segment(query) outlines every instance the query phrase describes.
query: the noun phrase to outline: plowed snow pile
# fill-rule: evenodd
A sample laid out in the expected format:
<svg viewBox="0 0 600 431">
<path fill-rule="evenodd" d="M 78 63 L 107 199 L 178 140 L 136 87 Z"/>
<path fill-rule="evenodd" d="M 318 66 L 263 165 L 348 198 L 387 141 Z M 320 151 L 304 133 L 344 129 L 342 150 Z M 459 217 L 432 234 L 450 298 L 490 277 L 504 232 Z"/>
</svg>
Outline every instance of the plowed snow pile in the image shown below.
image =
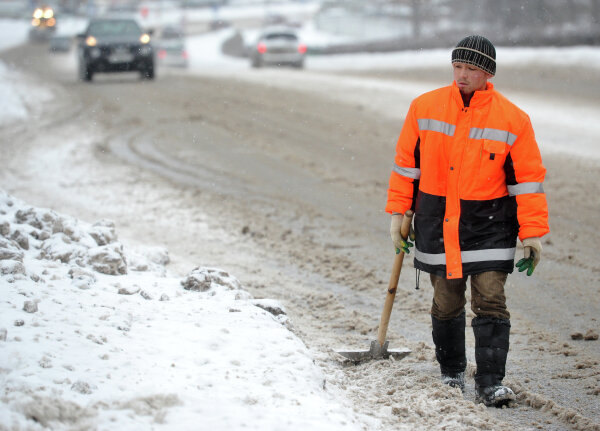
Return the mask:
<svg viewBox="0 0 600 431">
<path fill-rule="evenodd" d="M 106 220 L 91 225 L 46 209 L 33 208 L 0 191 L 0 388 L 0 429 L 21 430 L 61 429 L 193 429 L 198 430 L 229 429 L 357 429 L 366 419 L 357 420 L 324 386 L 325 377 L 312 360 L 304 344 L 288 329 L 289 321 L 283 309 L 274 301 L 254 300 L 235 278 L 218 269 L 196 268 L 184 279 L 173 278 L 165 269 L 169 254 L 163 249 L 128 250 L 117 239 L 113 224 Z"/>
</svg>

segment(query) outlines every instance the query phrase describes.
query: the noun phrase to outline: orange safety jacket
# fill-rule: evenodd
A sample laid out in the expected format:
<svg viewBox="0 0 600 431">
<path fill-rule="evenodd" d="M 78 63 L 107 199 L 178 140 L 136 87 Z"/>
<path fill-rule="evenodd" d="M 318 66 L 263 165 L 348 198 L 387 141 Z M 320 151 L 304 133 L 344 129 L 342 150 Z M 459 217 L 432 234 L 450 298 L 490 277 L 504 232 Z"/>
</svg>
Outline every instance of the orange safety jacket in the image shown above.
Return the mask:
<svg viewBox="0 0 600 431">
<path fill-rule="evenodd" d="M 517 234 L 521 240 L 530 237 L 540 237 L 549 232 L 547 203 L 542 185 L 546 171 L 543 165 L 529 117 L 501 94 L 488 81 L 486 91 L 475 91 L 469 106 L 465 107 L 459 90 L 455 82 L 451 85 L 424 94 L 413 101 L 406 118 L 396 148 L 395 164 L 391 173 L 386 212 L 403 214 L 411 208 L 415 211 L 414 225 L 416 237 L 415 268 L 451 279 L 461 278 L 467 275 L 494 270 L 510 273 L 513 269 Z"/>
</svg>

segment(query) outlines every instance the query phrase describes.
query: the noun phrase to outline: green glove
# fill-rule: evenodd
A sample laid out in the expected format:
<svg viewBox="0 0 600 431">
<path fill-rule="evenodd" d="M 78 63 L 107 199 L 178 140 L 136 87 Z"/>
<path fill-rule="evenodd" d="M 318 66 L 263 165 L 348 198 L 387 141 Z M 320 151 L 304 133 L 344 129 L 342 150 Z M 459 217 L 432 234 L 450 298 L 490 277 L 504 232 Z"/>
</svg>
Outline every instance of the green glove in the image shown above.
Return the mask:
<svg viewBox="0 0 600 431">
<path fill-rule="evenodd" d="M 412 225 L 411 225 L 409 233 L 409 238 L 403 239 L 400 232 L 403 218 L 403 215 L 399 214 L 393 214 L 391 220 L 391 224 L 390 231 L 393 243 L 394 243 L 396 254 L 399 254 L 401 251 L 407 254 L 411 253 L 409 248 L 415 246 L 410 240 L 414 242 L 415 238 L 415 234 Z"/>
<path fill-rule="evenodd" d="M 532 275 L 535 269 L 535 265 L 534 260 L 531 256 L 530 258 L 523 258 L 518 261 L 514 266 L 518 268 L 519 272 L 523 272 L 523 271 L 527 270 L 527 275 L 530 276 Z"/>
<path fill-rule="evenodd" d="M 520 259 L 515 265 L 521 273 L 527 269 L 527 275 L 530 276 L 532 275 L 535 269 L 541 258 L 542 247 L 539 237 L 531 237 L 523 240 L 524 252 L 524 258 Z"/>
<path fill-rule="evenodd" d="M 399 254 L 401 251 L 408 255 L 410 253 L 410 249 L 409 248 L 414 246 L 414 244 L 408 240 L 400 239 L 401 244 L 401 248 L 396 248 L 396 254 Z M 412 236 L 410 239 L 414 242 L 414 232 Z"/>
</svg>

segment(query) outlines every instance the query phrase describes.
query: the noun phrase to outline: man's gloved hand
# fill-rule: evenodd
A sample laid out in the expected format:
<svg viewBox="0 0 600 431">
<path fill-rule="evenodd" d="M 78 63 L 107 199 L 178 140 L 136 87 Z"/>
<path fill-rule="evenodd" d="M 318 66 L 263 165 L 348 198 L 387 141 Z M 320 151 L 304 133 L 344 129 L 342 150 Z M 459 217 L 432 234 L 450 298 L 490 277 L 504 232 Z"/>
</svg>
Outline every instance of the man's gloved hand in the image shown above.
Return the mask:
<svg viewBox="0 0 600 431">
<path fill-rule="evenodd" d="M 414 231 L 411 224 L 409 238 L 406 240 L 403 239 L 401 235 L 401 228 L 404 215 L 400 214 L 393 214 L 391 218 L 390 234 L 396 250 L 396 254 L 398 254 L 402 251 L 407 254 L 411 253 L 410 252 L 409 247 L 413 247 L 413 243 L 407 240 L 409 239 L 414 241 L 415 237 Z"/>
<path fill-rule="evenodd" d="M 518 261 L 516 265 L 520 272 L 527 270 L 527 275 L 531 276 L 540 260 L 541 257 L 542 247 L 539 237 L 530 237 L 532 238 L 527 238 L 522 241 L 524 248 L 524 258 Z"/>
</svg>

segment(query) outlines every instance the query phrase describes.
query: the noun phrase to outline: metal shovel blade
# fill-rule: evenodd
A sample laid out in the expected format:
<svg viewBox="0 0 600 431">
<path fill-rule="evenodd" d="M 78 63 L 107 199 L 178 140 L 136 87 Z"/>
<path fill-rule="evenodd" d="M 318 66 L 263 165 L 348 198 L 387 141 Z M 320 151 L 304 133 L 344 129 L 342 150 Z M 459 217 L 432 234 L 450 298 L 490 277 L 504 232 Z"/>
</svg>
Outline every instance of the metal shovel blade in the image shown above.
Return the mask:
<svg viewBox="0 0 600 431">
<path fill-rule="evenodd" d="M 376 340 L 371 341 L 370 350 L 357 350 L 353 351 L 340 349 L 341 350 L 335 350 L 335 352 L 347 359 L 356 363 L 372 360 L 393 358 L 394 359 L 399 360 L 405 357 L 411 353 L 411 350 L 406 348 L 400 349 L 388 349 L 389 341 L 384 342 L 383 346 Z"/>
</svg>

